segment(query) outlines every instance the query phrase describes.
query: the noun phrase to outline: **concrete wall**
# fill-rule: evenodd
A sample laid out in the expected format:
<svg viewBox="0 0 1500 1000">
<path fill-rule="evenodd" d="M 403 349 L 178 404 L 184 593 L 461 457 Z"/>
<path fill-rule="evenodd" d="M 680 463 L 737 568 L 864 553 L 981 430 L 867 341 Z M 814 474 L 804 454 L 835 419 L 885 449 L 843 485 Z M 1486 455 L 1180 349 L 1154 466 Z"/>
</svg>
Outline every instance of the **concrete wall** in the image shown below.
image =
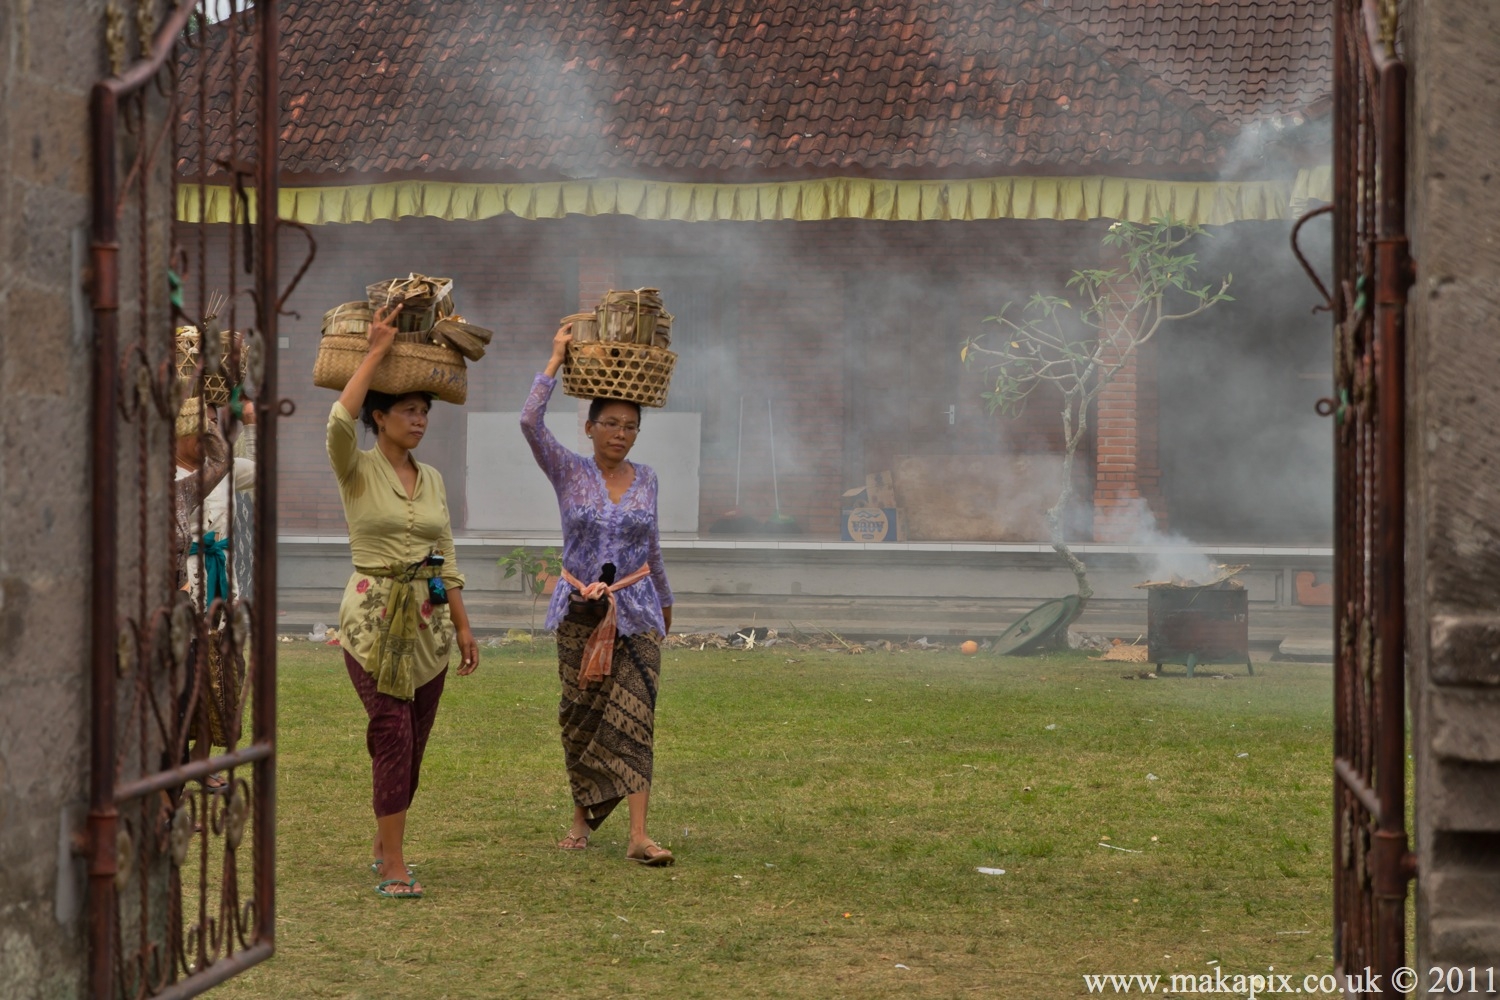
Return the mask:
<svg viewBox="0 0 1500 1000">
<path fill-rule="evenodd" d="M 81 869 L 60 843 L 60 834 L 78 818 L 86 797 L 89 705 L 86 673 L 89 551 L 87 455 L 89 404 L 88 320 L 80 282 L 88 217 L 88 86 L 104 73 L 102 0 L 0 0 L 0 733 L 0 975 L 0 994 L 16 1000 L 80 996 L 85 986 L 86 941 L 79 918 L 83 891 Z"/>
<path fill-rule="evenodd" d="M 1411 511 L 1409 553 L 1411 683 L 1416 771 L 1417 965 L 1500 965 L 1500 613 L 1500 398 L 1494 373 L 1500 370 L 1500 82 L 1500 7 L 1491 0 L 1416 0 L 1404 25 L 1412 71 L 1412 232 L 1418 282 L 1412 290 L 1410 372 L 1413 409 L 1409 438 Z"/>
<path fill-rule="evenodd" d="M 1040 600 L 1064 596 L 1076 591 L 1076 581 L 1048 545 L 991 543 L 850 543 L 804 539 L 748 540 L 665 538 L 661 546 L 674 595 L 746 595 L 908 598 L 918 600 L 953 598 Z M 1333 562 L 1328 549 L 1284 547 L 1195 548 L 1175 553 L 1248 567 L 1237 578 L 1248 588 L 1250 601 L 1285 607 L 1318 605 L 1299 599 L 1299 577 L 1329 580 Z M 284 591 L 325 590 L 335 606 L 351 571 L 347 536 L 282 536 L 278 549 L 278 579 Z M 1147 593 L 1135 586 L 1155 573 L 1153 553 L 1123 545 L 1084 543 L 1075 548 L 1090 568 L 1090 581 L 1099 599 L 1145 601 Z M 554 534 L 456 538 L 457 559 L 467 578 L 466 593 L 521 592 L 518 579 L 504 579 L 495 561 L 516 547 L 560 547 L 560 537 Z"/>
</svg>

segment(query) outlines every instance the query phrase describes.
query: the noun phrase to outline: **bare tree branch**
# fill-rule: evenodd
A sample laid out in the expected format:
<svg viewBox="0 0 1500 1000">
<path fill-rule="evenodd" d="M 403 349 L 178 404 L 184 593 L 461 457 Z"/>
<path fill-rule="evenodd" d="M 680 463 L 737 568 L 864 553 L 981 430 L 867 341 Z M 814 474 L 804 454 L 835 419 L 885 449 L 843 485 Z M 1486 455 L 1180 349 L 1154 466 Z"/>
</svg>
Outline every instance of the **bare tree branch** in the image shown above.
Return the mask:
<svg viewBox="0 0 1500 1000">
<path fill-rule="evenodd" d="M 1118 249 L 1125 267 L 1076 269 L 1066 283 L 1079 302 L 1037 291 L 1020 307 L 1016 319 L 1007 314 L 1018 304 L 1010 301 L 988 320 L 997 326 L 965 342 L 962 363 L 989 376 L 994 387 L 984 394 L 990 410 L 1016 417 L 1039 386 L 1052 385 L 1063 395 L 1061 411 L 1064 446 L 1064 482 L 1058 500 L 1045 514 L 1051 543 L 1076 577 L 1081 605 L 1092 595 L 1085 564 L 1068 547 L 1063 522 L 1073 494 L 1072 474 L 1078 449 L 1087 432 L 1089 406 L 1165 325 L 1197 317 L 1221 301 L 1229 301 L 1230 274 L 1221 279 L 1215 292 L 1212 284 L 1196 287 L 1191 282 L 1199 264 L 1196 253 L 1176 251 L 1205 235 L 1200 227 L 1159 218 L 1146 225 L 1120 221 L 1112 224 L 1102 240 L 1105 246 Z M 1165 299 L 1173 289 L 1197 300 L 1196 307 L 1180 313 L 1167 313 Z"/>
</svg>

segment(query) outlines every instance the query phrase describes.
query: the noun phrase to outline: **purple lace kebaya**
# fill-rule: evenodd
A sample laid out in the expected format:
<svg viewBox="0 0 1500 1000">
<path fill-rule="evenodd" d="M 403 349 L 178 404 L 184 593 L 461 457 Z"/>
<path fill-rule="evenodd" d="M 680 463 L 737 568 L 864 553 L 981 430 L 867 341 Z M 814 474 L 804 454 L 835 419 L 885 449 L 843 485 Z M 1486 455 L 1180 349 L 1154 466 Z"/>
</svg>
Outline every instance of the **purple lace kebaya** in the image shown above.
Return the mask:
<svg viewBox="0 0 1500 1000">
<path fill-rule="evenodd" d="M 580 455 L 564 447 L 544 424 L 545 410 L 558 380 L 538 373 L 521 414 L 521 429 L 540 467 L 549 478 L 558 497 L 563 537 L 562 564 L 581 582 L 599 581 L 603 564 L 613 563 L 620 579 L 644 565 L 650 566 L 650 576 L 616 593 L 618 635 L 637 635 L 651 631 L 666 632 L 660 608 L 673 604 L 661 554 L 657 516 L 658 481 L 652 468 L 632 461 L 635 479 L 617 504 L 611 500 L 602 475 L 592 457 Z M 553 630 L 567 613 L 573 587 L 560 579 L 550 602 L 546 625 Z"/>
</svg>

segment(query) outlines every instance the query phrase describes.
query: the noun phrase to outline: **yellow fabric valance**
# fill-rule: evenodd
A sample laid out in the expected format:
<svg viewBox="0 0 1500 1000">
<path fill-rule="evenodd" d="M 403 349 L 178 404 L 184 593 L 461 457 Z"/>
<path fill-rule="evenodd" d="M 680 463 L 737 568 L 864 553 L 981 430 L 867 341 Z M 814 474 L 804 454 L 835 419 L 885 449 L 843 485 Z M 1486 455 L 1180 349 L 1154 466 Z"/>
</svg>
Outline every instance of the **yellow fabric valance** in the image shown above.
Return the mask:
<svg viewBox="0 0 1500 1000">
<path fill-rule="evenodd" d="M 1300 171 L 1294 180 L 1189 182 L 1110 177 L 1007 177 L 922 181 L 839 178 L 744 184 L 687 183 L 611 178 L 582 181 L 499 184 L 411 180 L 358 185 L 281 188 L 280 217 L 306 224 L 352 223 L 415 217 L 476 221 L 509 213 L 525 219 L 553 219 L 571 215 L 626 215 L 653 221 L 823 221 L 842 218 L 881 221 L 947 221 L 1015 219 L 1082 220 L 1108 218 L 1143 223 L 1162 216 L 1202 225 L 1295 218 L 1310 200 L 1331 200 L 1331 171 L 1326 167 Z M 234 198 L 228 186 L 178 186 L 178 219 L 185 222 L 229 222 Z"/>
</svg>

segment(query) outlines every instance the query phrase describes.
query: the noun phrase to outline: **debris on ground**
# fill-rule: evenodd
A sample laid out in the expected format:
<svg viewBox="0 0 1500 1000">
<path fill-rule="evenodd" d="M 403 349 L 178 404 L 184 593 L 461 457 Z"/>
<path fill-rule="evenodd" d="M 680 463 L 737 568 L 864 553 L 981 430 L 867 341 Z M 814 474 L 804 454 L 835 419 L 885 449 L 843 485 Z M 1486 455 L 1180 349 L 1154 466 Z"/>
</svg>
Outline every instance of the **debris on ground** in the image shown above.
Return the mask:
<svg viewBox="0 0 1500 1000">
<path fill-rule="evenodd" d="M 503 635 L 497 636 L 492 635 L 479 642 L 482 647 L 494 649 L 514 645 L 533 646 L 551 642 L 555 638 L 551 632 L 544 632 L 539 635 L 525 629 L 512 628 L 507 630 Z"/>
<path fill-rule="evenodd" d="M 313 642 L 319 642 L 331 645 L 340 645 L 339 630 L 320 622 L 314 625 L 311 631 L 307 634 L 306 639 Z"/>
<path fill-rule="evenodd" d="M 1113 639 L 1102 657 L 1095 657 L 1094 660 L 1122 662 L 1148 662 L 1148 648 L 1139 637 L 1133 643 L 1127 643 L 1117 638 Z"/>
<path fill-rule="evenodd" d="M 1067 644 L 1069 648 L 1077 650 L 1108 650 L 1113 642 L 1117 643 L 1120 640 L 1113 640 L 1108 636 L 1102 633 L 1087 632 L 1069 629 L 1066 634 Z"/>
<path fill-rule="evenodd" d="M 716 632 L 673 633 L 666 637 L 662 644 L 664 648 L 685 649 L 689 648 L 700 650 L 709 648 L 714 649 L 730 649 L 730 643 L 724 635 Z"/>
<path fill-rule="evenodd" d="M 872 652 L 931 652 L 955 648 L 944 643 L 931 641 L 925 636 L 909 641 L 874 639 L 867 643 L 849 640 L 830 629 L 810 623 L 790 623 L 783 629 L 761 626 L 747 627 L 735 630 L 672 633 L 662 641 L 663 648 L 692 650 L 731 649 L 753 652 L 779 647 L 783 654 L 793 649 L 801 652 L 820 651 L 851 655 L 860 655 Z M 980 648 L 987 648 L 991 645 L 987 639 Z M 787 658 L 789 663 L 801 662 L 794 658 Z"/>
</svg>

